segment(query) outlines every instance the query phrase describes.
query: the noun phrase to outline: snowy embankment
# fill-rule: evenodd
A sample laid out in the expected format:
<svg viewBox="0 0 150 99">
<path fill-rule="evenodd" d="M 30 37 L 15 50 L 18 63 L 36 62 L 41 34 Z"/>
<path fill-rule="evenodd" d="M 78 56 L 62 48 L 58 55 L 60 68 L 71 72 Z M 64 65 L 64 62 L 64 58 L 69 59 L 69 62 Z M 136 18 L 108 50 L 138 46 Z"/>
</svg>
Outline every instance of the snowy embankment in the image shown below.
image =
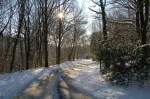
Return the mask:
<svg viewBox="0 0 150 99">
<path fill-rule="evenodd" d="M 48 68 L 42 68 L 29 70 L 21 71 L 13 73 L 1 74 L 0 77 L 0 99 L 12 99 L 12 97 L 13 97 L 23 90 L 25 88 L 33 81 L 39 78 L 43 77 L 43 76 L 48 74 L 54 70 L 55 70 L 61 67 L 65 67 L 64 68 L 68 66 L 72 66 L 80 64 L 80 63 L 85 60 L 79 60 L 75 61 L 66 61 L 66 62 L 59 65 L 55 65 L 51 66 Z"/>
<path fill-rule="evenodd" d="M 96 97 L 98 97 L 95 99 L 150 99 L 150 88 L 148 87 L 139 87 L 135 85 L 133 86 L 127 86 L 125 87 L 121 86 L 113 85 L 108 81 L 104 80 L 102 76 L 99 72 L 99 65 L 97 63 L 93 63 L 85 66 L 80 66 L 67 70 L 73 70 L 70 73 L 72 74 L 68 75 L 78 82 L 78 84 L 73 84 L 77 87 L 79 87 L 79 83 L 82 89 L 83 88 L 87 90 Z"/>
</svg>

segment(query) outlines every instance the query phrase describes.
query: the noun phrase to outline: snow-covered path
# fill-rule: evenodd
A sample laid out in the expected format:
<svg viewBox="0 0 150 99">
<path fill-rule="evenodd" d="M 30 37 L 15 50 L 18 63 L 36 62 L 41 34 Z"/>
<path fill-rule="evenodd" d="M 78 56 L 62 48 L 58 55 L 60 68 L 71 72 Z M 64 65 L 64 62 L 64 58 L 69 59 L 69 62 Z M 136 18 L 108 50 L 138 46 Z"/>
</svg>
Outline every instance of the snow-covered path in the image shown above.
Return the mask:
<svg viewBox="0 0 150 99">
<path fill-rule="evenodd" d="M 43 68 L 13 73 L 8 74 L 0 75 L 0 99 L 13 99 L 11 98 L 15 96 L 20 94 L 21 92 L 21 96 L 24 95 L 23 91 L 26 91 L 32 94 L 40 96 L 36 98 L 30 98 L 32 99 L 59 99 L 55 97 L 58 95 L 52 95 L 55 94 L 61 94 L 58 92 L 54 91 L 55 87 L 59 87 L 56 85 L 59 81 L 58 80 L 63 79 L 66 84 L 68 84 L 67 87 L 69 87 L 68 90 L 73 90 L 70 92 L 75 94 L 79 93 L 83 93 L 83 96 L 89 98 L 77 98 L 78 99 L 150 99 L 150 88 L 142 88 L 134 86 L 127 87 L 115 86 L 113 85 L 109 82 L 104 80 L 99 72 L 99 66 L 97 63 L 90 60 L 77 60 L 79 61 L 70 62 L 66 62 L 62 64 L 53 66 L 49 68 Z M 62 77 L 57 77 L 54 74 L 54 79 L 48 76 L 53 72 L 60 67 L 62 67 L 62 69 L 63 73 L 60 73 Z M 44 96 L 41 95 L 48 96 L 45 98 L 40 98 Z M 25 98 L 15 98 L 18 99 L 23 99 Z M 71 99 L 69 98 L 62 98 L 65 99 Z M 50 98 L 51 96 L 56 98 Z M 24 99 L 31 99 L 27 97 L 27 98 Z M 76 98 L 70 98 L 72 99 L 76 99 Z M 56 81 L 55 76 L 57 79 Z M 36 92 L 32 91 L 35 90 Z M 88 97 L 92 97 L 93 98 L 90 98 Z M 33 89 L 36 88 L 38 89 Z"/>
<path fill-rule="evenodd" d="M 2 74 L 0 76 L 0 99 L 13 99 L 11 98 L 17 95 L 17 94 L 21 92 L 34 81 L 44 77 L 44 76 L 49 74 L 51 72 L 61 67 L 66 68 L 69 66 L 72 66 L 82 63 L 82 60 L 79 60 L 75 61 L 66 61 L 66 62 L 59 65 L 59 66 L 57 65 L 51 66 L 48 68 L 43 68 L 28 70 L 12 73 Z"/>
<path fill-rule="evenodd" d="M 104 80 L 99 72 L 99 65 L 94 62 L 88 65 L 86 65 L 82 64 L 82 65 L 71 68 L 69 68 L 65 69 L 66 73 L 64 73 L 70 76 L 68 77 L 70 77 L 77 81 L 79 83 L 75 86 L 79 86 L 79 85 L 83 88 L 87 90 L 94 95 L 98 99 L 150 99 L 150 88 L 142 88 L 134 86 L 126 87 L 117 86 L 113 86 L 110 82 Z M 88 62 L 90 63 L 90 60 L 86 62 Z"/>
<path fill-rule="evenodd" d="M 41 68 L 40 69 L 30 70 L 20 72 L 12 73 L 8 74 L 0 75 L 0 99 L 10 99 L 14 96 L 19 92 L 22 90 L 30 83 L 34 80 L 42 75 L 45 75 L 43 74 L 49 72 L 49 69 Z"/>
</svg>

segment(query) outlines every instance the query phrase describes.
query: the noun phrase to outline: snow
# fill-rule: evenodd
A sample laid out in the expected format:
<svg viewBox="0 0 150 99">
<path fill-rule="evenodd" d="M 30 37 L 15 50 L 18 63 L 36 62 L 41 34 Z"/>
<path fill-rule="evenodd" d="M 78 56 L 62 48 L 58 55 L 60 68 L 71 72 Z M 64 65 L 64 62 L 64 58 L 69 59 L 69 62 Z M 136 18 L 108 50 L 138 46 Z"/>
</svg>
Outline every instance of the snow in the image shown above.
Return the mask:
<svg viewBox="0 0 150 99">
<path fill-rule="evenodd" d="M 20 92 L 25 88 L 34 80 L 42 78 L 45 74 L 46 75 L 52 71 L 57 69 L 57 68 L 77 65 L 80 64 L 81 60 L 78 60 L 74 61 L 67 61 L 59 65 L 55 65 L 51 66 L 48 68 L 42 68 L 29 70 L 16 72 L 14 73 L 1 74 L 0 77 L 0 99 L 12 99 L 12 97 L 16 96 L 18 92 L 19 93 Z"/>
<path fill-rule="evenodd" d="M 150 99 L 150 88 L 133 86 L 125 87 L 113 85 L 108 81 L 105 80 L 99 72 L 99 67 L 98 63 L 94 62 L 90 60 L 77 60 L 75 61 L 66 61 L 66 62 L 59 65 L 55 65 L 51 66 L 48 68 L 43 68 L 28 70 L 20 72 L 10 73 L 0 75 L 0 99 L 10 99 L 19 93 L 25 88 L 34 80 L 38 79 L 58 68 L 68 68 L 70 67 L 72 73 L 74 74 L 73 79 L 74 79 L 79 83 L 81 87 L 87 90 L 96 97 L 98 98 L 96 99 Z M 73 73 L 72 71 L 76 72 L 77 73 Z M 79 85 L 75 85 L 78 86 L 79 88 Z"/>
<path fill-rule="evenodd" d="M 93 64 L 88 65 L 81 68 L 82 67 L 76 67 L 76 69 L 75 69 L 77 73 L 76 72 L 76 76 L 72 76 L 75 77 L 72 79 L 75 79 L 82 87 L 83 88 L 87 90 L 91 93 L 96 97 L 98 98 L 96 99 L 150 99 L 150 89 L 149 87 L 145 88 L 147 87 L 130 86 L 123 87 L 123 86 L 112 85 L 110 82 L 105 80 L 99 72 L 99 65 L 97 63 L 93 63 Z M 77 85 L 75 86 L 80 86 L 78 85 Z"/>
<path fill-rule="evenodd" d="M 10 73 L 2 75 L 0 75 L 0 99 L 9 99 L 14 96 L 19 92 L 22 90 L 30 83 L 35 79 L 42 75 L 46 72 L 48 71 L 48 69 L 42 68 L 38 69 L 30 70 L 20 72 Z"/>
</svg>

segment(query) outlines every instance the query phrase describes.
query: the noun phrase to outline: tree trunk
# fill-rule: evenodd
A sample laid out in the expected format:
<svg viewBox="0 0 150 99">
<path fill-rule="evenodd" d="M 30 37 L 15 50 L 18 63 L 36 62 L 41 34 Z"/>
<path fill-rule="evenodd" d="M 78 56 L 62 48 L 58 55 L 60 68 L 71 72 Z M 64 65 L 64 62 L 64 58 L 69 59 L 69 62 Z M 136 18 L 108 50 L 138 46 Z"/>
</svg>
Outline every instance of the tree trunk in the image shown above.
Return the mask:
<svg viewBox="0 0 150 99">
<path fill-rule="evenodd" d="M 139 17 L 138 14 L 136 16 L 137 18 L 140 17 L 139 22 L 140 20 L 140 27 L 141 41 L 141 45 L 142 45 L 146 44 L 147 38 L 147 29 L 149 18 L 149 0 L 138 0 L 137 3 L 138 8 L 137 8 L 139 12 Z M 138 29 L 137 30 L 138 32 Z"/>
<path fill-rule="evenodd" d="M 141 38 L 140 27 L 140 22 L 139 9 L 139 3 L 137 3 L 136 12 L 136 30 L 139 40 Z"/>
<path fill-rule="evenodd" d="M 19 7 L 19 15 L 18 28 L 18 32 L 14 42 L 14 45 L 12 51 L 12 59 L 10 65 L 10 69 L 9 69 L 11 73 L 14 67 L 14 64 L 16 51 L 18 40 L 20 36 L 21 30 L 23 23 L 24 16 L 25 6 L 25 1 L 27 0 L 19 0 L 18 4 L 19 3 L 20 4 Z"/>
<path fill-rule="evenodd" d="M 149 0 L 145 0 L 145 8 L 144 6 L 145 10 L 145 15 L 142 16 L 145 16 L 144 20 L 145 18 L 144 22 L 143 27 L 143 32 L 142 35 L 143 33 L 142 38 L 142 44 L 146 44 L 147 40 L 147 28 L 149 20 L 149 5 L 150 7 L 149 3 L 150 1 Z"/>
<path fill-rule="evenodd" d="M 45 63 L 45 67 L 48 67 L 48 15 L 47 8 L 48 10 L 47 4 L 47 0 L 45 0 L 44 3 L 45 4 L 44 7 L 44 22 L 43 27 L 44 31 L 43 29 L 44 35 L 44 51 L 45 49 L 44 57 Z"/>
<path fill-rule="evenodd" d="M 30 16 L 29 18 L 30 12 L 30 7 L 29 3 L 30 5 L 29 0 L 27 0 L 27 17 L 26 26 L 25 25 L 26 29 L 25 37 L 26 37 L 25 41 L 25 45 L 26 49 L 25 47 L 26 51 L 26 69 L 29 69 L 30 61 Z"/>
<path fill-rule="evenodd" d="M 105 5 L 103 1 L 104 0 L 100 0 L 100 4 L 102 13 L 102 20 L 103 28 L 103 32 L 104 40 L 107 40 L 107 23 L 106 18 Z"/>
<path fill-rule="evenodd" d="M 61 57 L 60 59 L 61 55 L 61 40 L 62 28 L 62 21 L 63 20 L 59 19 L 59 31 L 58 38 L 59 42 L 58 40 L 57 53 L 57 55 L 56 64 L 60 64 L 60 61 Z"/>
</svg>

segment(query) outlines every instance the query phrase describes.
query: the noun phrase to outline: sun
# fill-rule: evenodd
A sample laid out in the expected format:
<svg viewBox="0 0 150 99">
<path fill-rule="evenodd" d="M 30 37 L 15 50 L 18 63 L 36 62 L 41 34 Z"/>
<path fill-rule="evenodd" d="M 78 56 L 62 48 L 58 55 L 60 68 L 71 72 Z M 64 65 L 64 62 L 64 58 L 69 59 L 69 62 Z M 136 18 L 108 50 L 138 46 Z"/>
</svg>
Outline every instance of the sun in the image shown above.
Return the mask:
<svg viewBox="0 0 150 99">
<path fill-rule="evenodd" d="M 86 33 L 87 35 L 91 35 L 93 33 L 91 31 L 87 30 Z"/>
<path fill-rule="evenodd" d="M 59 13 L 58 16 L 58 18 L 63 19 L 64 18 L 64 14 L 63 13 Z"/>
</svg>

